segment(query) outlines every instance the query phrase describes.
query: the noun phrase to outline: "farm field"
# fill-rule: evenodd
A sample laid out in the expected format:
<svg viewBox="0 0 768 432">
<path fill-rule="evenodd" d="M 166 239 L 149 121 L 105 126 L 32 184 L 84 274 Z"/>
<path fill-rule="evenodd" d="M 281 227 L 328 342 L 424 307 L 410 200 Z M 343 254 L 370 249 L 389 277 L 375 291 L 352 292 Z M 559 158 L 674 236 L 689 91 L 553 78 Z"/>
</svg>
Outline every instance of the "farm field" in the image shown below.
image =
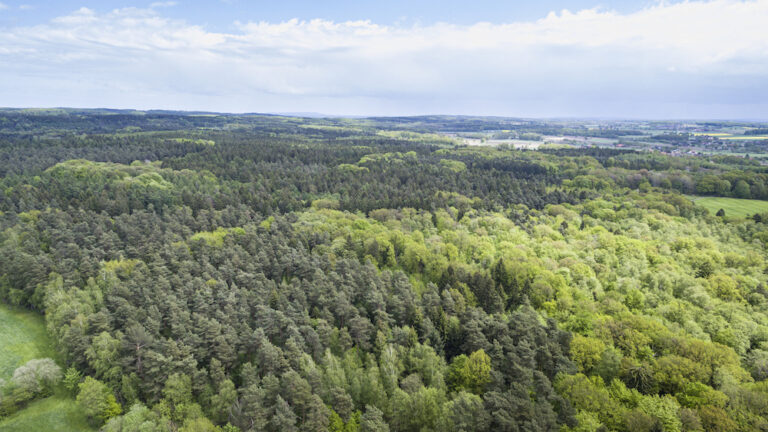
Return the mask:
<svg viewBox="0 0 768 432">
<path fill-rule="evenodd" d="M 727 140 L 744 140 L 748 141 L 763 140 L 768 140 L 768 136 L 725 136 L 723 137 L 719 137 L 720 139 Z"/>
<path fill-rule="evenodd" d="M 705 132 L 694 132 L 693 135 L 698 136 L 708 136 L 715 137 L 722 140 L 743 140 L 748 141 L 763 140 L 767 140 L 768 136 L 760 135 L 745 135 L 742 133 L 729 133 L 721 132 L 723 133 Z"/>
<path fill-rule="evenodd" d="M 710 213 L 714 215 L 719 209 L 723 209 L 727 217 L 749 217 L 757 213 L 768 212 L 768 201 L 745 199 L 717 197 L 702 197 L 690 196 L 689 198 L 697 204 L 708 209 Z"/>
</svg>

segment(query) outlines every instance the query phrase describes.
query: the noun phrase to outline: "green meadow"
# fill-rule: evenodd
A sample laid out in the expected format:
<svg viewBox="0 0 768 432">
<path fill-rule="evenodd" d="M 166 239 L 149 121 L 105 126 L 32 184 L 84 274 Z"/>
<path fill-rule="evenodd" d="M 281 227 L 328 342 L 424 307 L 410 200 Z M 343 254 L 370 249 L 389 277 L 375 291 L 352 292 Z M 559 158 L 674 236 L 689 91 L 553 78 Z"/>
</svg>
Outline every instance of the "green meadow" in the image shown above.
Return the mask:
<svg viewBox="0 0 768 432">
<path fill-rule="evenodd" d="M 43 399 L 33 401 L 23 409 L 15 414 L 0 421 L 0 430 L 4 432 L 24 432 L 28 431 L 51 432 L 90 431 L 95 430 L 88 424 L 84 415 L 71 397 L 63 395 L 56 395 Z"/>
<path fill-rule="evenodd" d="M 33 312 L 12 308 L 6 305 L 0 304 L 0 378 L 8 380 L 15 369 L 31 359 L 48 357 L 56 359 L 56 353 L 48 336 L 44 322 L 41 316 Z"/>
<path fill-rule="evenodd" d="M 703 207 L 707 208 L 712 215 L 716 214 L 720 209 L 724 209 L 726 217 L 750 217 L 756 213 L 761 213 L 768 212 L 768 201 L 718 197 L 689 197 L 694 203 Z"/>
<path fill-rule="evenodd" d="M 14 370 L 28 361 L 37 358 L 58 358 L 46 330 L 43 318 L 38 314 L 0 304 L 0 378 L 7 380 L 12 376 Z M 54 432 L 75 431 L 89 431 L 94 430 L 88 424 L 72 398 L 61 393 L 47 398 L 33 401 L 21 410 L 8 418 L 0 419 L 0 431 L 6 432 L 25 431 L 50 431 Z"/>
</svg>

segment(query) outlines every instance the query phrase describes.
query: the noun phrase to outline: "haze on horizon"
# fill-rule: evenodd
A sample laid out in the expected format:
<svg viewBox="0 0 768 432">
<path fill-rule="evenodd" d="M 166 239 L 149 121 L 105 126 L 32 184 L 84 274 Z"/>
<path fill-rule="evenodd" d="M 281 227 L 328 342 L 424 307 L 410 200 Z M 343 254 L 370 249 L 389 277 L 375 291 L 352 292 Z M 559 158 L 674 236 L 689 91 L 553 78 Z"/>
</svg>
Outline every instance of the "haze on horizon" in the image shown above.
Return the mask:
<svg viewBox="0 0 768 432">
<path fill-rule="evenodd" d="M 248 112 L 314 112 L 343 115 L 392 115 L 447 114 L 553 117 L 768 119 L 768 0 L 725 0 L 651 3 L 620 1 L 507 2 L 480 0 L 472 4 L 455 1 L 388 2 L 385 6 L 368 0 L 343 0 L 329 4 L 301 0 L 287 1 L 279 5 L 234 0 L 159 2 L 82 1 L 40 2 L 0 0 L 0 107 L 91 107 Z"/>
</svg>

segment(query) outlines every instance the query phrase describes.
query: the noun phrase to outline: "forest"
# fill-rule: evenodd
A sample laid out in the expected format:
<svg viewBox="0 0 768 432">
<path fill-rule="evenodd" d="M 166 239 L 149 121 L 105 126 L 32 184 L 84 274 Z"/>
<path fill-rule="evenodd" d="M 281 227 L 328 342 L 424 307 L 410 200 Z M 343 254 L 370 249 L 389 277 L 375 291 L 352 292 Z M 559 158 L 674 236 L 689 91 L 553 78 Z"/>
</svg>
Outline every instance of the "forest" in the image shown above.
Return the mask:
<svg viewBox="0 0 768 432">
<path fill-rule="evenodd" d="M 230 432 L 327 431 L 340 432 L 497 431 L 768 431 L 768 212 L 742 216 L 708 210 L 694 201 L 701 196 L 768 201 L 768 168 L 756 160 L 732 155 L 685 156 L 612 148 L 559 146 L 534 150 L 466 145 L 443 132 L 513 130 L 529 134 L 564 127 L 493 118 L 408 118 L 318 119 L 272 116 L 161 112 L 0 110 L 0 301 L 10 307 L 31 311 L 43 318 L 53 354 L 21 363 L 0 375 L 0 423 L 50 395 L 69 398 L 92 429 L 111 432 L 210 431 Z"/>
</svg>

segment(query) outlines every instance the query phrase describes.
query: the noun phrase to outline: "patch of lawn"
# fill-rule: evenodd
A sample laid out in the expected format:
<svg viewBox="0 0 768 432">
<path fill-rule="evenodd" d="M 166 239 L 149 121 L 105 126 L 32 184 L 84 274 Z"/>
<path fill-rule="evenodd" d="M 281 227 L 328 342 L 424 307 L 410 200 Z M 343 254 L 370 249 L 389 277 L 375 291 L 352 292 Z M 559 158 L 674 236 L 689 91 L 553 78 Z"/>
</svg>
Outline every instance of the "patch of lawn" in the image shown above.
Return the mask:
<svg viewBox="0 0 768 432">
<path fill-rule="evenodd" d="M 0 378 L 7 380 L 12 375 L 14 370 L 29 360 L 39 358 L 56 358 L 57 356 L 47 332 L 42 316 L 33 312 L 23 310 L 0 304 Z"/>
<path fill-rule="evenodd" d="M 4 432 L 25 432 L 30 431 L 49 432 L 92 431 L 96 429 L 89 425 L 85 416 L 71 397 L 64 395 L 56 395 L 43 399 L 33 401 L 22 410 L 7 418 L 0 420 L 0 429 Z"/>
<path fill-rule="evenodd" d="M 31 359 L 42 358 L 57 358 L 57 354 L 47 333 L 43 317 L 36 313 L 13 307 L 0 303 L 0 378 L 7 380 L 12 376 L 14 370 Z M 27 431 L 93 431 L 73 398 L 63 393 L 58 393 L 49 397 L 33 401 L 15 414 L 0 420 L 0 431 L 6 432 Z"/>
<path fill-rule="evenodd" d="M 746 140 L 750 141 L 757 140 L 768 140 L 768 136 L 729 136 L 727 137 L 719 137 L 720 139 L 727 140 Z"/>
<path fill-rule="evenodd" d="M 704 207 L 708 209 L 711 215 L 715 215 L 720 209 L 724 209 L 726 217 L 738 217 L 745 218 L 750 217 L 756 213 L 761 213 L 768 212 L 768 201 L 745 199 L 714 197 L 701 197 L 691 196 L 690 198 L 696 204 Z"/>
</svg>

